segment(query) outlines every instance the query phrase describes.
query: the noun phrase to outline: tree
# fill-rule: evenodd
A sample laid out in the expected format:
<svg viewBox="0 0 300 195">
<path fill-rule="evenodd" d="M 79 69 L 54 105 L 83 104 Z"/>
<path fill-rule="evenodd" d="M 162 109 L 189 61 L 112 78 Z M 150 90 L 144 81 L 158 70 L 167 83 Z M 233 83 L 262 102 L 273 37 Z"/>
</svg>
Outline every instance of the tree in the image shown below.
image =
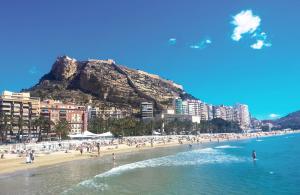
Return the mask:
<svg viewBox="0 0 300 195">
<path fill-rule="evenodd" d="M 240 127 L 236 122 L 230 121 L 226 121 L 220 118 L 215 118 L 210 121 L 210 125 L 213 133 L 227 133 L 234 132 L 236 133 L 241 132 L 241 128 Z"/>
<path fill-rule="evenodd" d="M 68 135 L 71 130 L 71 128 L 68 122 L 64 119 L 61 120 L 56 124 L 54 128 L 55 128 L 55 131 L 61 141 L 61 139 L 66 139 Z"/>
<path fill-rule="evenodd" d="M 100 133 L 104 133 L 104 132 L 106 128 L 106 121 L 101 117 L 94 117 L 96 118 L 92 118 L 89 122 L 89 126 L 88 124 L 89 130 L 89 131 L 97 134 Z"/>
<path fill-rule="evenodd" d="M 40 118 L 35 119 L 33 123 L 36 128 L 36 131 L 39 127 L 38 137 L 38 141 L 42 141 L 42 134 L 45 133 L 48 138 L 48 134 L 51 130 L 51 126 L 55 125 L 54 122 L 50 120 L 50 119 L 43 116 L 38 117 Z"/>
<path fill-rule="evenodd" d="M 27 124 L 28 132 L 28 138 L 26 139 L 31 140 L 32 126 L 32 119 L 30 115 L 29 120 Z"/>
<path fill-rule="evenodd" d="M 41 140 L 42 129 L 43 117 L 41 117 L 34 119 L 34 121 L 32 123 L 33 126 L 36 132 L 37 135 L 38 133 L 38 141 L 42 141 Z"/>
<path fill-rule="evenodd" d="M 23 118 L 20 116 L 19 116 L 17 125 L 18 127 L 17 139 L 20 143 L 21 141 L 21 137 L 20 139 L 21 135 L 22 133 L 23 135 L 23 130 L 24 122 Z"/>
</svg>

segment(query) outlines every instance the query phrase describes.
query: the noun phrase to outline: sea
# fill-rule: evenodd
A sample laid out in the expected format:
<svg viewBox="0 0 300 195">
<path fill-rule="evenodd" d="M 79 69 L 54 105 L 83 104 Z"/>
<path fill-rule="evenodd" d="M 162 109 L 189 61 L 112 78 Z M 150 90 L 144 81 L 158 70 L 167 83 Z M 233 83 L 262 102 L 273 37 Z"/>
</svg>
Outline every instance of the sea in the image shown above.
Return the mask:
<svg viewBox="0 0 300 195">
<path fill-rule="evenodd" d="M 62 194 L 66 195 L 81 194 L 87 195 L 94 194 L 116 195 L 121 194 L 161 195 L 172 194 L 176 195 L 223 194 L 237 195 L 250 194 L 275 195 L 300 194 L 300 134 L 286 134 L 286 135 L 216 143 L 195 144 L 191 147 L 184 145 L 174 147 L 160 148 L 130 153 L 118 154 L 114 163 L 111 156 L 108 156 L 86 160 L 74 161 L 44 168 L 39 168 L 6 175 L 0 175 L 0 194 Z M 257 155 L 257 160 L 253 161 L 251 154 L 254 149 Z"/>
</svg>

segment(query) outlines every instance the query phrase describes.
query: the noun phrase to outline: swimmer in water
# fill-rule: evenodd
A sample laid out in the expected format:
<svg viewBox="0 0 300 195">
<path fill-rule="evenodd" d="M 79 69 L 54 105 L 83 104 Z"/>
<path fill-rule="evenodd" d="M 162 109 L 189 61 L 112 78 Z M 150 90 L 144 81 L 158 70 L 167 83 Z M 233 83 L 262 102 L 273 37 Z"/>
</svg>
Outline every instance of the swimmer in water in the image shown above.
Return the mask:
<svg viewBox="0 0 300 195">
<path fill-rule="evenodd" d="M 254 149 L 252 152 L 252 156 L 253 160 L 256 160 L 256 153 Z"/>
</svg>

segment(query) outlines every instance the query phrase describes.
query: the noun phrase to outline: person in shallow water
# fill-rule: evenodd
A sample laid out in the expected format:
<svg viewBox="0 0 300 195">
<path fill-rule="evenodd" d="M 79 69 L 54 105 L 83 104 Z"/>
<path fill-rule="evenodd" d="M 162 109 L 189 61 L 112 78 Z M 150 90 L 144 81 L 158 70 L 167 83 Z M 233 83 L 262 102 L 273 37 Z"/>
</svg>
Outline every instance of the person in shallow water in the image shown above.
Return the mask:
<svg viewBox="0 0 300 195">
<path fill-rule="evenodd" d="M 256 153 L 254 149 L 252 152 L 252 156 L 253 160 L 256 160 Z"/>
<path fill-rule="evenodd" d="M 112 153 L 113 158 L 112 156 L 112 159 L 114 163 L 116 159 L 115 157 L 115 153 Z"/>
</svg>

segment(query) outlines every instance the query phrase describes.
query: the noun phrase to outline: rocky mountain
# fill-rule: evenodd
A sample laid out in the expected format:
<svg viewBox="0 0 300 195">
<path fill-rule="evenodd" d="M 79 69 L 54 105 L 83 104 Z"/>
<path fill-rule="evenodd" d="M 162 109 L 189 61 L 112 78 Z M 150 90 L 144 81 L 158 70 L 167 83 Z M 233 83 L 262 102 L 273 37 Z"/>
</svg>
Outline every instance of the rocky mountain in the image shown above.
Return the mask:
<svg viewBox="0 0 300 195">
<path fill-rule="evenodd" d="M 156 75 L 150 74 L 143 71 L 131 69 L 125 66 L 116 64 L 113 60 L 96 60 L 78 61 L 67 56 L 62 56 L 57 58 L 50 72 L 42 77 L 38 84 L 28 89 L 22 90 L 31 92 L 32 96 L 37 96 L 43 99 L 51 98 L 54 99 L 60 99 L 66 102 L 72 102 L 80 104 L 92 103 L 93 104 L 100 107 L 113 106 L 121 109 L 130 110 L 134 112 L 138 112 L 141 101 L 148 101 L 153 102 L 157 111 L 159 111 L 171 105 L 174 97 L 181 97 L 185 99 L 187 97 L 195 99 L 194 97 L 186 93 L 181 86 L 169 80 L 164 79 Z"/>
<path fill-rule="evenodd" d="M 296 112 L 291 113 L 286 116 L 283 117 L 273 121 L 273 124 L 280 126 L 281 128 L 285 128 L 300 129 L 300 111 L 296 111 Z"/>
</svg>

